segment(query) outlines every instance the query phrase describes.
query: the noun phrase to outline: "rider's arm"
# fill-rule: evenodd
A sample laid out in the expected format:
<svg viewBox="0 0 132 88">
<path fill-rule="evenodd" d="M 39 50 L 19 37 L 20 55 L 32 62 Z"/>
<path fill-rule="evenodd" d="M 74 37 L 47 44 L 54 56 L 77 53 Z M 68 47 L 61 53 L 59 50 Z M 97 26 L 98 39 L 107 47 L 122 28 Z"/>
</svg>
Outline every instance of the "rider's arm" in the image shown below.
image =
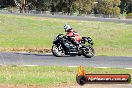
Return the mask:
<svg viewBox="0 0 132 88">
<path fill-rule="evenodd" d="M 67 32 L 66 36 L 69 37 L 73 35 L 72 33 Z"/>
</svg>

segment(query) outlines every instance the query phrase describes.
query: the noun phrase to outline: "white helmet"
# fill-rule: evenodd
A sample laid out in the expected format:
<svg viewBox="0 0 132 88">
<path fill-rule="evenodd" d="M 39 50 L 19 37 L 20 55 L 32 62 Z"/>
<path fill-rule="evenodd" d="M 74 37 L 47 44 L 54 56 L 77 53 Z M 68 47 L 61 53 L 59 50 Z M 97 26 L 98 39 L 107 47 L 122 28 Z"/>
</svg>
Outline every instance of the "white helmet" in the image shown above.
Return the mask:
<svg viewBox="0 0 132 88">
<path fill-rule="evenodd" d="M 64 25 L 64 29 L 66 33 L 67 32 L 70 30 L 72 30 L 71 26 L 69 25 Z"/>
</svg>

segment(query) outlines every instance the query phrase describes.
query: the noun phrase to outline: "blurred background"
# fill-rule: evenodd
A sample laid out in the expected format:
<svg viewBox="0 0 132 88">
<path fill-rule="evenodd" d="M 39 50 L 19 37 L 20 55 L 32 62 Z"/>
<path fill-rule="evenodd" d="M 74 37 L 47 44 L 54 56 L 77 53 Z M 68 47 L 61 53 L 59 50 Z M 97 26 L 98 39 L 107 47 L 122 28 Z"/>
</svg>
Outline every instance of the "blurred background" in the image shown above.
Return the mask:
<svg viewBox="0 0 132 88">
<path fill-rule="evenodd" d="M 0 0 L 0 12 L 9 12 L 14 13 L 12 12 L 19 13 L 24 13 L 41 14 L 47 14 L 56 15 L 54 14 L 61 15 L 71 15 L 82 16 L 97 17 L 114 18 L 132 18 L 132 0 Z"/>
</svg>

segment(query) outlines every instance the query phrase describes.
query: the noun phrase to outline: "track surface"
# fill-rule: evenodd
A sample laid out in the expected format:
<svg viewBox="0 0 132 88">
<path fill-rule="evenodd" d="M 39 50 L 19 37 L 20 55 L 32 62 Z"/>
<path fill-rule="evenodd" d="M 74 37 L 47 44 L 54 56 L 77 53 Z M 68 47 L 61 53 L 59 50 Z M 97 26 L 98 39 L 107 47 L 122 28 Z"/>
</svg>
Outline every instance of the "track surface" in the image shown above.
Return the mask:
<svg viewBox="0 0 132 88">
<path fill-rule="evenodd" d="M 39 54 L 23 53 L 0 53 L 0 64 L 3 65 L 32 65 L 49 66 L 77 66 L 82 65 L 82 66 L 99 67 L 105 67 L 122 68 L 132 68 L 132 57 L 126 57 L 122 56 L 121 58 L 121 56 L 117 57 L 119 56 L 96 56 L 92 58 L 86 58 L 82 56 L 71 57 L 67 56 L 63 57 L 56 57 L 51 54 Z"/>
<path fill-rule="evenodd" d="M 128 19 L 124 19 L 112 18 L 101 18 L 97 17 L 93 18 L 89 17 L 84 16 L 86 17 L 80 16 L 74 16 L 60 15 L 53 15 L 39 14 L 26 14 L 14 13 L 4 12 L 0 12 L 0 14 L 11 14 L 18 15 L 31 16 L 45 17 L 53 18 L 57 18 L 66 19 L 76 20 L 89 21 L 95 21 L 108 22 L 122 23 L 132 24 L 132 20 Z"/>
</svg>

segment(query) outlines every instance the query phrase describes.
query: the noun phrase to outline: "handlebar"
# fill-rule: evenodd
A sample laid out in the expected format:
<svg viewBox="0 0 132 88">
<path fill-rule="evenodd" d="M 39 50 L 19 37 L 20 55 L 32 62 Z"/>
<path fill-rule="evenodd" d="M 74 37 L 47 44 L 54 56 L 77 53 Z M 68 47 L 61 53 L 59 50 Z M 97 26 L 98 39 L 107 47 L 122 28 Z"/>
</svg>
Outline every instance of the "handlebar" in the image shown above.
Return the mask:
<svg viewBox="0 0 132 88">
<path fill-rule="evenodd" d="M 59 37 L 63 35 L 64 34 L 60 34 L 56 37 Z"/>
</svg>

